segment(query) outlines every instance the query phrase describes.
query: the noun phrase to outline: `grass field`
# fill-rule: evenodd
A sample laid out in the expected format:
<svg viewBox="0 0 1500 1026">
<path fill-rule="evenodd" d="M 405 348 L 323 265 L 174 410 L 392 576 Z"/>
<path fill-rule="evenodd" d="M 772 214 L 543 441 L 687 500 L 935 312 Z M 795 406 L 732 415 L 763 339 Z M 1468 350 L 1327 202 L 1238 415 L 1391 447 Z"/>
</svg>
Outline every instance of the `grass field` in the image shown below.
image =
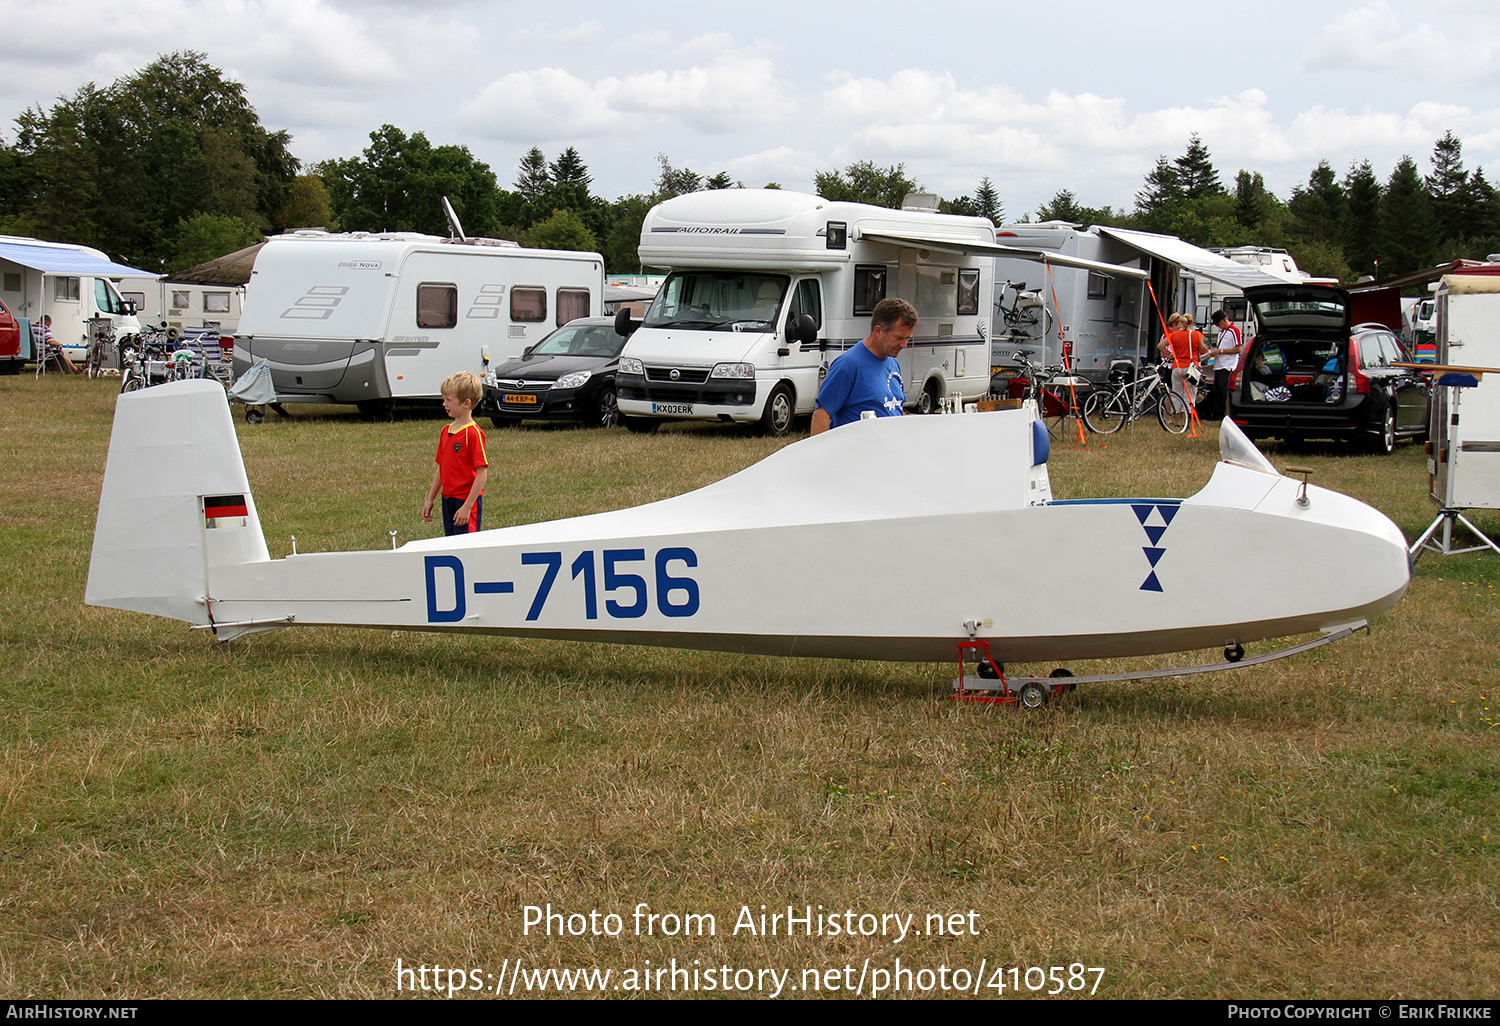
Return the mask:
<svg viewBox="0 0 1500 1026">
<path fill-rule="evenodd" d="M 962 980 L 981 995 L 1027 996 L 1027 966 L 1103 968 L 1061 978 L 1107 997 L 1494 997 L 1500 989 L 1499 561 L 1493 556 L 1424 557 L 1406 598 L 1365 636 L 1239 673 L 1086 688 L 1036 715 L 946 701 L 953 666 L 797 660 L 358 630 L 291 629 L 217 646 L 177 623 L 81 603 L 114 398 L 110 382 L 0 377 L 0 537 L 6 569 L 0 636 L 0 990 L 12 997 L 391 997 L 404 987 L 484 984 L 551 967 L 611 969 L 610 996 L 673 985 L 640 972 L 676 966 L 750 989 L 803 997 L 816 977 L 824 992 L 889 973 L 898 996 L 951 994 Z M 419 520 L 438 419 L 369 424 L 337 408 L 302 408 L 294 420 L 239 429 L 271 552 L 380 547 L 433 532 Z M 536 427 L 490 434 L 488 527 L 615 508 L 685 491 L 756 461 L 781 444 L 715 429 L 662 431 L 658 436 Z M 1083 450 L 1055 450 L 1051 469 L 1057 495 L 1191 495 L 1210 474 L 1215 439 L 1170 438 L 1147 424 Z M 1432 520 L 1421 451 L 1405 444 L 1389 459 L 1332 449 L 1268 454 L 1385 510 L 1412 538 Z M 735 924 L 761 907 L 915 919 L 913 936 L 763 936 Z M 1297 573 L 1296 555 L 1227 551 L 1205 602 L 1229 601 L 1239 573 Z M 1039 560 L 1035 596 L 1065 617 L 1089 601 L 1088 582 L 1053 580 Z M 526 905 L 600 916 L 577 937 L 525 926 Z"/>
</svg>

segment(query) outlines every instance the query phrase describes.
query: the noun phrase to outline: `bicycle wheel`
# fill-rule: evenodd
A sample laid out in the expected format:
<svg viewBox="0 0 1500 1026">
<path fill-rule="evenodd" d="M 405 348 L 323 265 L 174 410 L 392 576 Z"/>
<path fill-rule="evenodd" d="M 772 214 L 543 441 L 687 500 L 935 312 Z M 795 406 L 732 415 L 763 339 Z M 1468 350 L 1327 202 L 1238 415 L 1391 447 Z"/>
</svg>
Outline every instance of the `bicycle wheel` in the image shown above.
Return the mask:
<svg viewBox="0 0 1500 1026">
<path fill-rule="evenodd" d="M 1128 418 L 1128 402 L 1123 392 L 1118 390 L 1096 389 L 1090 393 L 1084 404 L 1082 413 L 1085 426 L 1091 431 L 1098 433 L 1113 433 L 1119 430 Z"/>
<path fill-rule="evenodd" d="M 1180 434 L 1186 431 L 1189 421 L 1189 412 L 1185 400 L 1174 391 L 1168 391 L 1163 396 L 1157 410 L 1157 415 L 1162 427 L 1170 433 Z"/>
</svg>

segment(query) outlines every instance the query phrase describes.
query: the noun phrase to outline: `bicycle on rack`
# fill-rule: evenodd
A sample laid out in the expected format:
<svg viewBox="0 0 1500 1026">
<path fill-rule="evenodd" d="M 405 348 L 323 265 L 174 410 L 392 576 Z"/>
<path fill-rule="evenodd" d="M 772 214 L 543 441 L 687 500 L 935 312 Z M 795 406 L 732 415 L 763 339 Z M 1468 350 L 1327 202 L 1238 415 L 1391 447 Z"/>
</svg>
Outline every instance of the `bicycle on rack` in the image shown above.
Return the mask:
<svg viewBox="0 0 1500 1026">
<path fill-rule="evenodd" d="M 86 352 L 85 365 L 85 375 L 91 379 L 103 377 L 106 362 L 116 353 L 116 342 L 114 329 L 111 323 L 106 322 L 94 326 Z"/>
<path fill-rule="evenodd" d="M 1154 414 L 1165 431 L 1178 434 L 1185 432 L 1190 422 L 1190 411 L 1183 398 L 1170 387 L 1170 365 L 1165 363 L 1153 369 L 1143 365 L 1138 373 L 1127 362 L 1119 361 L 1111 371 L 1110 384 L 1096 389 L 1089 395 L 1083 409 L 1083 422 L 1088 429 L 1097 433 L 1113 433 L 1143 417 Z"/>
<path fill-rule="evenodd" d="M 1012 381 L 1022 383 L 1019 396 L 1012 390 L 1012 398 L 1036 401 L 1039 415 L 1046 425 L 1050 435 L 1056 438 L 1064 438 L 1067 418 L 1081 418 L 1089 384 L 1085 379 L 1068 375 L 1062 366 L 1042 368 L 1031 362 L 1032 350 L 1019 349 L 1014 352 L 1013 358 L 1017 366 Z"/>
<path fill-rule="evenodd" d="M 1040 341 L 1050 332 L 1054 317 L 1047 307 L 1039 291 L 1026 292 L 1026 283 L 1006 281 L 997 291 L 999 298 L 996 305 L 1011 338 L 1018 341 Z M 1005 305 L 1004 296 L 1007 291 L 1015 291 L 1010 307 Z"/>
<path fill-rule="evenodd" d="M 122 371 L 121 392 L 128 392 L 174 380 L 177 374 L 172 356 L 177 340 L 176 332 L 164 325 L 160 328 L 146 327 L 134 335 L 125 336 L 120 342 Z"/>
</svg>

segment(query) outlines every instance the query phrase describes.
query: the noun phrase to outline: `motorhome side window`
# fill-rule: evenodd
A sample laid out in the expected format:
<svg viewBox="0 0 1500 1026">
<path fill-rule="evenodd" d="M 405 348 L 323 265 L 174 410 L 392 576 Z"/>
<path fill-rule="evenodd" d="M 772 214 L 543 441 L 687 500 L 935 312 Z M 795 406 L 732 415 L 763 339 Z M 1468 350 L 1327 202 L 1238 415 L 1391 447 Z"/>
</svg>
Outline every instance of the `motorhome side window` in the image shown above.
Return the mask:
<svg viewBox="0 0 1500 1026">
<path fill-rule="evenodd" d="M 54 300 L 76 302 L 80 300 L 80 279 L 76 277 L 55 277 L 54 282 Z"/>
<path fill-rule="evenodd" d="M 190 307 L 191 303 L 191 293 L 186 290 L 173 290 L 171 306 L 175 309 L 186 309 Z"/>
<path fill-rule="evenodd" d="M 547 317 L 547 293 L 545 288 L 516 286 L 511 289 L 510 300 L 511 318 L 512 322 L 544 322 Z"/>
<path fill-rule="evenodd" d="M 591 297 L 589 291 L 585 289 L 559 288 L 557 294 L 557 311 L 556 324 L 560 327 L 575 319 L 590 316 L 591 308 Z"/>
<path fill-rule="evenodd" d="M 455 284 L 419 284 L 417 288 L 417 327 L 422 328 L 453 328 L 457 322 L 458 291 Z"/>
<path fill-rule="evenodd" d="M 886 297 L 886 288 L 888 269 L 883 265 L 876 266 L 857 266 L 855 274 L 853 315 L 871 314 L 876 304 Z"/>
<path fill-rule="evenodd" d="M 1108 289 L 1108 277 L 1090 270 L 1087 280 L 1087 299 L 1101 299 L 1106 298 Z"/>
<path fill-rule="evenodd" d="M 979 311 L 979 293 L 980 271 L 976 268 L 959 269 L 958 280 L 957 315 L 976 315 Z"/>
</svg>

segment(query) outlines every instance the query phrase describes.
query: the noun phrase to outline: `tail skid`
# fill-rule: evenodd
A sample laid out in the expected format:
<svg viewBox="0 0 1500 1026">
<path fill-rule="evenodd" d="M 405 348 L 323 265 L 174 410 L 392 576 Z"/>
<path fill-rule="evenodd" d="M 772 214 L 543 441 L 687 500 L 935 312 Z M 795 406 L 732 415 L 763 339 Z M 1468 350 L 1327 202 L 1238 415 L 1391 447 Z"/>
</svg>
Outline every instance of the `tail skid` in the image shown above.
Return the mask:
<svg viewBox="0 0 1500 1026">
<path fill-rule="evenodd" d="M 254 504 L 224 390 L 214 382 L 185 380 L 119 396 L 102 489 L 85 598 L 85 603 L 154 614 L 205 626 L 213 624 L 212 583 L 216 567 L 270 560 Z"/>
</svg>

